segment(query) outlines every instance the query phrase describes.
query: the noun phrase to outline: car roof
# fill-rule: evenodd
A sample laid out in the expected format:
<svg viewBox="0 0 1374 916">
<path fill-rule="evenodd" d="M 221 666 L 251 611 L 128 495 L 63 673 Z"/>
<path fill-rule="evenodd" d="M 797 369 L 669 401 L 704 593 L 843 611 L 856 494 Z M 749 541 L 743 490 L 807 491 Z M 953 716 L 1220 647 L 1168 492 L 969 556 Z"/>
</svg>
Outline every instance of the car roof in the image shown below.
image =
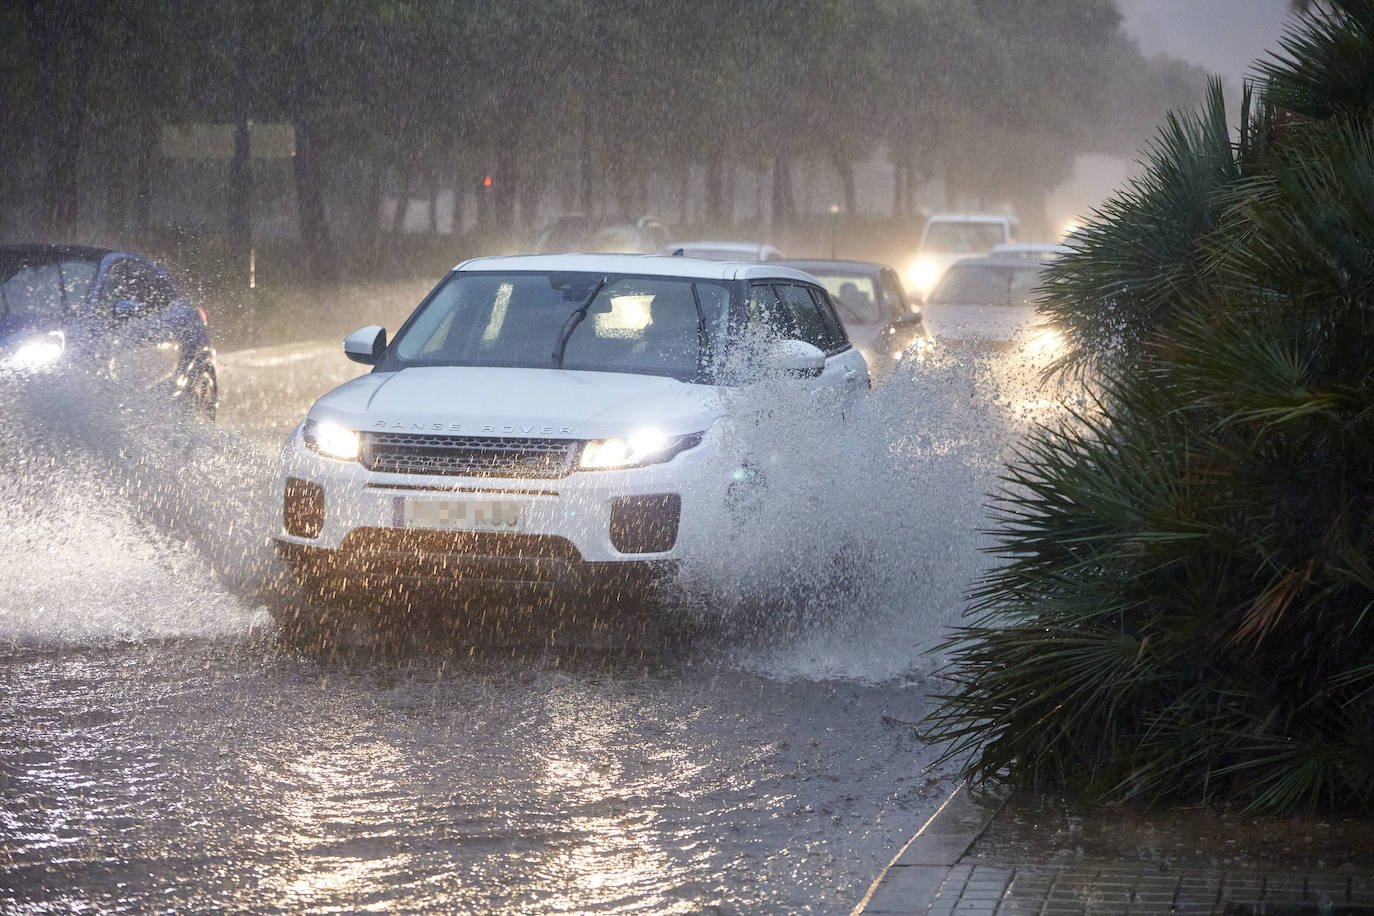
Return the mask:
<svg viewBox="0 0 1374 916">
<path fill-rule="evenodd" d="M 114 252 L 110 249 L 89 246 L 50 244 L 14 244 L 0 246 L 0 256 L 9 262 L 38 261 L 44 262 L 65 258 L 76 258 L 97 261 Z"/>
<path fill-rule="evenodd" d="M 1005 223 L 1013 223 L 1017 222 L 1015 217 L 1005 214 L 973 213 L 938 213 L 932 215 L 927 222 L 960 222 Z"/>
<path fill-rule="evenodd" d="M 737 242 L 702 240 L 674 241 L 659 250 L 659 255 L 671 255 L 680 250 L 687 256 L 703 256 L 689 253 L 703 251 L 726 254 L 737 254 L 741 256 L 738 260 L 777 260 L 782 258 L 782 252 L 771 244 L 754 242 Z"/>
<path fill-rule="evenodd" d="M 674 243 L 671 247 L 708 248 L 724 250 L 735 250 L 743 252 L 756 251 L 773 247 L 767 243 L 706 240 L 688 240 Z"/>
<path fill-rule="evenodd" d="M 1040 260 L 1014 255 L 963 258 L 955 262 L 948 270 L 952 271 L 957 268 L 964 267 L 985 267 L 1015 269 L 1024 269 L 1031 266 L 1045 267 L 1049 265 L 1049 260 Z"/>
<path fill-rule="evenodd" d="M 759 279 L 776 278 L 814 282 L 813 278 L 800 270 L 777 266 L 776 262 L 746 262 L 724 261 L 680 256 L 570 253 L 564 254 L 500 256 L 469 259 L 457 265 L 455 271 L 553 271 L 590 272 L 713 280 Z"/>
<path fill-rule="evenodd" d="M 1073 250 L 1066 245 L 1049 243 L 1020 242 L 1018 243 L 999 243 L 993 247 L 991 254 L 996 255 L 1000 254 L 1027 256 L 1038 254 L 1059 255 L 1069 253 Z"/>
<path fill-rule="evenodd" d="M 876 262 L 850 260 L 826 259 L 801 259 L 785 258 L 770 263 L 794 267 L 804 271 L 821 270 L 846 271 L 856 273 L 877 273 L 884 269 L 892 269 L 887 265 Z"/>
</svg>

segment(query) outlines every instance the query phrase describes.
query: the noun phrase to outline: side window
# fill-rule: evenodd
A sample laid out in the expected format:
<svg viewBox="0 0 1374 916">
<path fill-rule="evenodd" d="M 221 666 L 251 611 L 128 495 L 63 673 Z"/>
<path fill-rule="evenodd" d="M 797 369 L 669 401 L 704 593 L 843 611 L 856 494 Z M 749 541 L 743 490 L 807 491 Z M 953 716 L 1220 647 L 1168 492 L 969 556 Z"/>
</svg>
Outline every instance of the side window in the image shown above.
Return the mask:
<svg viewBox="0 0 1374 916">
<path fill-rule="evenodd" d="M 829 332 L 830 346 L 822 348 L 827 354 L 843 348 L 849 343 L 843 324 L 836 313 L 833 304 L 829 298 L 827 292 L 813 287 L 809 288 L 813 299 Z"/>
<path fill-rule="evenodd" d="M 145 312 L 152 313 L 162 311 L 171 305 L 175 298 L 169 284 L 156 270 L 145 264 L 134 262 L 132 266 L 133 270 L 136 299 L 145 306 Z"/>
<path fill-rule="evenodd" d="M 156 313 L 169 306 L 175 298 L 172 288 L 157 272 L 147 265 L 134 261 L 124 260 L 116 263 L 107 274 L 101 293 L 101 306 L 108 315 L 116 303 L 126 299 L 134 300 L 141 307 L 136 314 L 142 316 Z"/>
<path fill-rule="evenodd" d="M 910 308 L 906 295 L 895 272 L 884 269 L 881 273 L 881 287 L 883 297 L 888 314 L 888 320 L 895 319 L 908 312 Z"/>
<path fill-rule="evenodd" d="M 135 277 L 133 272 L 134 262 L 122 260 L 112 265 L 107 272 L 101 285 L 100 306 L 106 317 L 110 315 L 115 304 L 124 299 L 135 298 Z"/>
<path fill-rule="evenodd" d="M 61 315 L 63 300 L 62 274 L 57 264 L 44 264 L 36 266 L 24 266 L 15 271 L 0 284 L 0 317 L 6 314 L 22 321 Z"/>
<path fill-rule="evenodd" d="M 838 345 L 830 328 L 807 288 L 788 284 L 777 286 L 778 292 L 789 312 L 796 331 L 797 338 L 812 344 L 827 353 L 837 349 Z"/>
<path fill-rule="evenodd" d="M 789 338 L 798 336 L 789 309 L 785 308 L 772 285 L 763 283 L 756 283 L 749 286 L 747 330 L 750 334 L 761 334 L 777 338 Z"/>
</svg>

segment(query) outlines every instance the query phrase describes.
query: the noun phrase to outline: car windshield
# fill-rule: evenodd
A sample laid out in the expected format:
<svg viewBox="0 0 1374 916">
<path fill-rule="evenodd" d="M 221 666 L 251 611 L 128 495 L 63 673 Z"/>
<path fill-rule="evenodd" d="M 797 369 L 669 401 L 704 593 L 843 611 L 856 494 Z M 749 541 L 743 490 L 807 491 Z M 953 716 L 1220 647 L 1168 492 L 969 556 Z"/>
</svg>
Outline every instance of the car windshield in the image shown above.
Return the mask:
<svg viewBox="0 0 1374 916">
<path fill-rule="evenodd" d="M 18 326 L 48 318 L 60 317 L 66 311 L 84 301 L 90 290 L 98 265 L 97 261 L 36 252 L 0 252 L 0 319 L 8 326 Z"/>
<path fill-rule="evenodd" d="M 865 324 L 879 323 L 881 319 L 874 279 L 868 276 L 856 273 L 824 273 L 808 271 L 819 280 L 829 293 L 842 319 L 846 322 Z"/>
<path fill-rule="evenodd" d="M 587 272 L 454 272 L 442 283 L 400 331 L 379 367 L 382 372 L 416 366 L 463 366 L 549 368 L 661 375 L 688 381 L 705 380 L 713 343 L 723 340 L 728 319 L 729 289 L 724 283 L 676 278 L 629 276 Z"/>
<path fill-rule="evenodd" d="M 975 222 L 933 221 L 928 226 L 922 244 L 922 251 L 931 253 L 952 252 L 988 252 L 993 246 L 1007 241 L 1004 224 L 992 222 Z"/>
<path fill-rule="evenodd" d="M 1040 283 L 1042 265 L 1015 265 L 955 264 L 930 297 L 930 303 L 973 305 L 1025 305 L 1032 301 L 1033 291 Z"/>
</svg>

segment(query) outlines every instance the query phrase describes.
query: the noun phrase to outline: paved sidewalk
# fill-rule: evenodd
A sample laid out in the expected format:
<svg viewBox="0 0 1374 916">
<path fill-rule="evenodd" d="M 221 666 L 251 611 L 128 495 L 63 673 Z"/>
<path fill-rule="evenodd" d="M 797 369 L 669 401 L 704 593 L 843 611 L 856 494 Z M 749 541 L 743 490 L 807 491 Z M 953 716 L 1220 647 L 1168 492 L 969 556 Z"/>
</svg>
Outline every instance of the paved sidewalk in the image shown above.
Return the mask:
<svg viewBox="0 0 1374 916">
<path fill-rule="evenodd" d="M 1145 864 L 1058 864 L 970 861 L 967 853 L 998 811 L 1000 801 L 975 802 L 961 784 L 882 872 L 853 914 L 969 914 L 1217 914 L 1223 916 L 1374 916 L 1374 875 L 1343 871 L 1295 872 L 1256 868 L 1196 869 Z"/>
</svg>

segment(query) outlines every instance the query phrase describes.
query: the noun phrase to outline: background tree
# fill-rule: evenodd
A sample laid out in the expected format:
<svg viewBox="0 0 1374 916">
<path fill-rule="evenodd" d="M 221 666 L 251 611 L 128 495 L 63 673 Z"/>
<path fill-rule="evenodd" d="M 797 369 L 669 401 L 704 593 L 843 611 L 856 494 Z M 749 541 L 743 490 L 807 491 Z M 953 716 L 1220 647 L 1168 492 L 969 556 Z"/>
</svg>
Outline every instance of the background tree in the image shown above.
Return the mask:
<svg viewBox="0 0 1374 916">
<path fill-rule="evenodd" d="M 602 219 L 633 219 L 664 203 L 666 187 L 677 187 L 677 218 L 728 234 L 741 213 L 752 231 L 769 218 L 778 232 L 806 232 L 802 176 L 834 176 L 838 202 L 851 217 L 861 206 L 855 165 L 885 151 L 896 167 L 891 212 L 900 218 L 913 212 L 917 187 L 942 176 L 955 197 L 1033 209 L 1080 153 L 1125 146 L 1117 134 L 1153 123 L 1163 100 L 1182 101 L 1201 84 L 1194 70 L 1156 68 L 1123 37 L 1110 0 L 803 0 L 712 0 L 666 7 L 648 0 L 588 4 L 579 0 L 391 0 L 387 2 L 250 0 L 214 6 L 182 0 L 78 3 L 67 0 L 27 0 L 0 12 L 12 124 L 0 146 L 13 154 L 0 182 L 7 234 L 70 240 L 152 235 L 170 230 L 152 205 L 171 188 L 195 198 L 203 211 L 185 219 L 205 250 L 223 251 L 227 276 L 242 277 L 255 223 L 254 204 L 272 206 L 263 175 L 282 181 L 296 239 L 271 242 L 302 278 L 329 278 L 343 265 L 368 272 L 403 265 L 417 238 L 401 233 L 411 201 L 426 201 L 428 234 L 437 235 L 439 195 L 452 192 L 459 233 L 477 205 L 480 247 L 525 246 L 550 208 L 580 209 Z M 214 161 L 175 164 L 159 154 L 163 126 L 196 122 L 231 125 L 233 143 Z M 296 150 L 285 171 L 252 158 L 250 124 L 290 124 Z M 747 216 L 743 182 L 755 187 L 756 213 Z M 392 221 L 381 219 L 382 201 L 398 201 Z M 451 262 L 452 241 L 428 239 Z"/>
</svg>

